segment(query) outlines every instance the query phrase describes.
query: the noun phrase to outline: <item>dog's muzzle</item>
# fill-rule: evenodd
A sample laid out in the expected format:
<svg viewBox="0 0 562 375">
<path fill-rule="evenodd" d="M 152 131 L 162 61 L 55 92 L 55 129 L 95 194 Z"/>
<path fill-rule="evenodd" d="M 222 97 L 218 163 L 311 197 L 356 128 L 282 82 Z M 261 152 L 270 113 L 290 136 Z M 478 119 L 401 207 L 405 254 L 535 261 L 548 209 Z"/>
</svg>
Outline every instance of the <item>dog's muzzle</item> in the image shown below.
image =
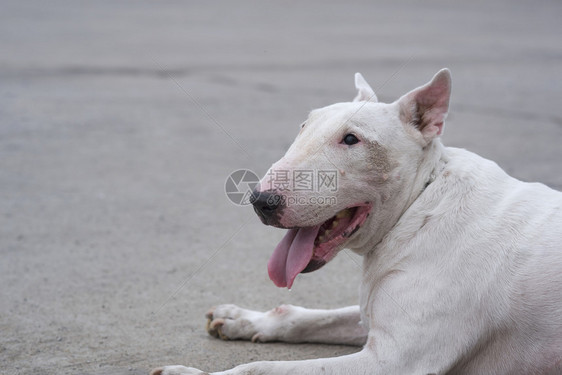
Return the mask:
<svg viewBox="0 0 562 375">
<path fill-rule="evenodd" d="M 282 202 L 282 195 L 274 191 L 266 190 L 268 191 L 262 191 L 254 190 L 251 195 L 250 200 L 256 213 L 262 222 L 267 225 L 278 226 L 281 224 L 279 223 L 283 207 Z"/>
</svg>

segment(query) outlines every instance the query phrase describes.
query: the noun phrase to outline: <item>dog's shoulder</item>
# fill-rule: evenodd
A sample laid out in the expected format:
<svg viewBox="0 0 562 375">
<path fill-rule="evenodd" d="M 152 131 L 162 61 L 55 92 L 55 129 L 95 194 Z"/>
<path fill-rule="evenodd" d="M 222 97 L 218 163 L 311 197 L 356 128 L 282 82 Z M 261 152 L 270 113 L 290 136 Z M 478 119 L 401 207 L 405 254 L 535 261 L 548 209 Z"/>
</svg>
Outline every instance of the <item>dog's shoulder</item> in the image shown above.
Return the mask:
<svg viewBox="0 0 562 375">
<path fill-rule="evenodd" d="M 446 165 L 443 171 L 443 176 L 447 178 L 449 177 L 467 186 L 486 185 L 493 181 L 503 180 L 507 182 L 516 183 L 517 180 L 508 175 L 497 163 L 465 149 L 450 147 L 446 147 L 444 151 L 444 158 Z"/>
<path fill-rule="evenodd" d="M 495 162 L 485 158 L 475 153 L 463 149 L 451 147 L 447 147 L 444 152 L 446 165 L 441 174 L 444 185 L 450 188 L 455 186 L 461 189 L 484 192 L 488 195 L 497 198 L 505 195 L 512 196 L 517 193 L 528 194 L 522 201 L 544 200 L 557 201 L 562 200 L 562 193 L 547 186 L 539 182 L 525 182 L 511 176 L 507 173 Z"/>
<path fill-rule="evenodd" d="M 562 227 L 562 193 L 552 189 L 541 183 L 523 182 L 509 175 L 496 163 L 467 150 L 449 147 L 444 149 L 442 160 L 444 161 L 443 166 L 432 183 L 424 191 L 404 215 L 401 221 L 423 225 L 433 219 L 441 218 L 440 223 L 447 223 L 447 229 L 440 226 L 438 232 L 448 230 L 464 231 L 471 227 L 484 228 L 497 228 L 498 233 L 514 230 L 539 230 L 532 228 L 534 222 L 542 217 L 549 217 L 552 223 L 544 223 L 549 227 L 557 222 Z"/>
</svg>

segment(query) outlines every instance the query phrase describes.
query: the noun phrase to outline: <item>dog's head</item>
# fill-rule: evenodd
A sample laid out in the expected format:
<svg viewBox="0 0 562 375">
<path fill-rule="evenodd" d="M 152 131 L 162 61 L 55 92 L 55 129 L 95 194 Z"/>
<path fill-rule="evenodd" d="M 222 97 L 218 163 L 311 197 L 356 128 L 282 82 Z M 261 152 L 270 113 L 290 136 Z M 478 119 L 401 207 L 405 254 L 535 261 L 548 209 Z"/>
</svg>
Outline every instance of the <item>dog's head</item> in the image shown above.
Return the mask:
<svg viewBox="0 0 562 375">
<path fill-rule="evenodd" d="M 328 262 L 343 248 L 360 249 L 377 244 L 405 210 L 412 195 L 414 182 L 421 163 L 435 138 L 441 134 L 448 109 L 451 84 L 450 72 L 445 69 L 437 73 L 429 83 L 410 92 L 391 104 L 379 103 L 374 92 L 358 72 L 354 78 L 358 94 L 352 102 L 340 103 L 312 111 L 285 156 L 273 165 L 254 192 L 252 199 L 255 211 L 264 223 L 289 230 L 275 250 L 268 264 L 269 275 L 277 286 L 290 288 L 298 273 L 314 271 Z"/>
</svg>

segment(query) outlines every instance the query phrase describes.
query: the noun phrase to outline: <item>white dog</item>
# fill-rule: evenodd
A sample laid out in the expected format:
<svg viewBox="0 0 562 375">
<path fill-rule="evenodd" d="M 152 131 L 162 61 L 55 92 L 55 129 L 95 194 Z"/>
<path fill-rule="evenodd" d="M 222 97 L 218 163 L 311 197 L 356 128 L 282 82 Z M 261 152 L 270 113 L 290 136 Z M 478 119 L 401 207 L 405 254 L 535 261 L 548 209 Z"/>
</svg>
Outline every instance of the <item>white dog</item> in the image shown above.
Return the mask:
<svg viewBox="0 0 562 375">
<path fill-rule="evenodd" d="M 348 248 L 363 256 L 363 278 L 360 295 L 360 305 L 336 310 L 312 310 L 286 305 L 264 313 L 246 310 L 230 305 L 218 306 L 208 314 L 210 333 L 223 338 L 262 341 L 313 342 L 364 345 L 359 353 L 334 358 L 294 361 L 254 362 L 215 374 L 289 374 L 293 375 L 334 374 L 562 374 L 562 194 L 541 184 L 521 182 L 509 176 L 494 163 L 462 149 L 445 148 L 439 139 L 448 110 L 451 85 L 450 71 L 443 69 L 429 83 L 412 91 L 391 104 L 378 103 L 373 91 L 359 73 L 355 78 L 359 93 L 353 102 L 335 104 L 312 112 L 285 156 L 274 165 L 255 193 L 254 208 L 264 223 L 289 229 L 268 263 L 270 277 L 277 286 L 290 287 L 298 273 L 314 271 L 332 259 L 343 248 Z M 280 171 L 335 171 L 338 189 L 326 185 L 322 190 L 318 179 L 314 189 L 279 188 L 275 175 Z M 168 366 L 154 370 L 153 374 L 204 374 L 198 370 L 181 366 Z M 320 195 L 336 197 L 330 204 L 289 204 L 318 201 Z"/>
</svg>

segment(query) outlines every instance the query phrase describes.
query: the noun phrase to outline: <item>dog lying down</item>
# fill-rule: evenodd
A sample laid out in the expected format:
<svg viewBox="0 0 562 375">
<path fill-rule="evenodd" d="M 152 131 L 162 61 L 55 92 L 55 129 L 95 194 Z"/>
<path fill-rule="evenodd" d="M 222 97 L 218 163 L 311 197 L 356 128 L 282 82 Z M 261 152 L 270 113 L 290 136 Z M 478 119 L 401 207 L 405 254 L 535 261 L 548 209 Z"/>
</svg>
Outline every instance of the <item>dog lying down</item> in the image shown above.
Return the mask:
<svg viewBox="0 0 562 375">
<path fill-rule="evenodd" d="M 340 103 L 312 111 L 286 155 L 273 165 L 254 193 L 253 206 L 264 224 L 289 229 L 268 262 L 269 276 L 278 287 L 291 287 L 298 273 L 314 271 L 330 261 L 344 247 L 363 256 L 363 273 L 360 294 L 360 305 L 331 310 L 314 310 L 285 304 L 267 312 L 249 311 L 230 304 L 218 306 L 208 313 L 208 332 L 216 337 L 257 341 L 309 342 L 362 345 L 361 352 L 339 357 L 298 361 L 265 361 L 246 364 L 218 373 L 223 375 L 296 374 L 386 374 L 562 374 L 562 194 L 541 184 L 521 182 L 509 176 L 493 162 L 462 149 L 444 147 L 440 140 L 448 110 L 451 87 L 450 71 L 444 68 L 428 83 L 410 92 L 391 104 L 379 103 L 374 92 L 359 73 L 354 77 L 358 93 L 353 102 Z M 336 171 L 337 188 L 326 186 L 324 190 L 276 189 L 275 171 Z M 205 374 L 199 370 L 182 366 L 167 366 L 151 372 L 160 375 L 183 374 Z M 320 202 L 317 197 L 333 197 L 329 204 L 289 204 L 293 202 Z"/>
</svg>

